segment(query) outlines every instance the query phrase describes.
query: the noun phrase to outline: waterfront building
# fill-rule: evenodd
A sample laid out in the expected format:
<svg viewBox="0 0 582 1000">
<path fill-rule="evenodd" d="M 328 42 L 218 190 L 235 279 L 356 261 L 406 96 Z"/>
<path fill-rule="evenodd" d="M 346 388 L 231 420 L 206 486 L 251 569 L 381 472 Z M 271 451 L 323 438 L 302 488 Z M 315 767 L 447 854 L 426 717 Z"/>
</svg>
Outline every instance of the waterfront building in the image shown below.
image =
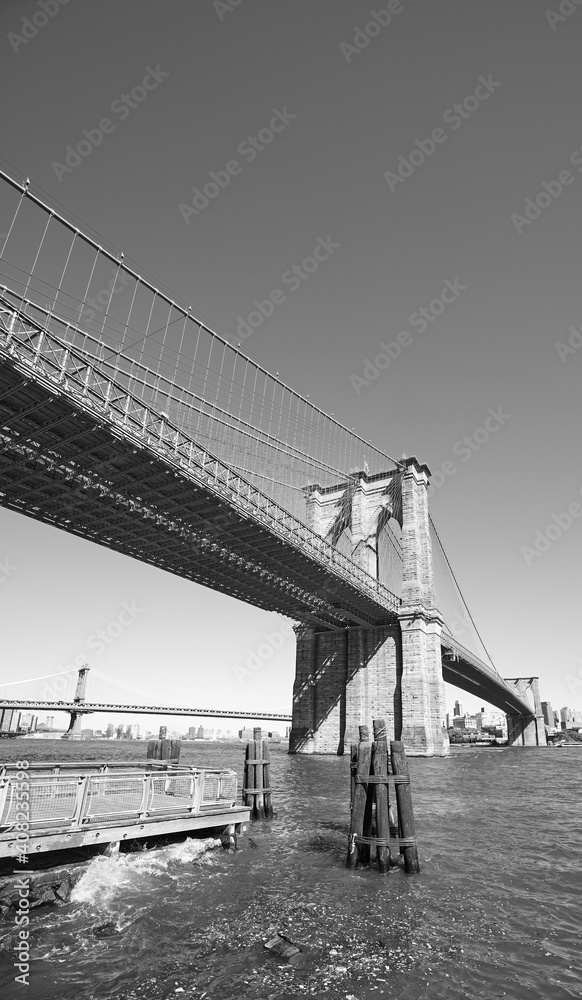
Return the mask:
<svg viewBox="0 0 582 1000">
<path fill-rule="evenodd" d="M 542 712 L 544 719 L 545 725 L 550 728 L 554 728 L 554 712 L 551 705 L 550 701 L 542 701 L 541 704 Z"/>
<path fill-rule="evenodd" d="M 115 730 L 113 723 L 109 723 L 107 726 L 106 731 L 106 737 L 108 738 L 112 738 L 114 734 Z"/>
</svg>

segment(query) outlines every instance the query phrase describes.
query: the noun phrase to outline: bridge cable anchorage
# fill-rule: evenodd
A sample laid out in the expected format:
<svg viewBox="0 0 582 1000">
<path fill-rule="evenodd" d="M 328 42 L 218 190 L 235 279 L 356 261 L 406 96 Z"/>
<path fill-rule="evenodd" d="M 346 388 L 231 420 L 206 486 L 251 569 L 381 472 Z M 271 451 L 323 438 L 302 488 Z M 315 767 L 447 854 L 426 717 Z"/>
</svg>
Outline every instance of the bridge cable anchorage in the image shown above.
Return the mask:
<svg viewBox="0 0 582 1000">
<path fill-rule="evenodd" d="M 437 530 L 432 516 L 429 514 L 430 527 L 433 532 L 451 578 L 454 582 L 456 592 L 460 598 L 464 609 L 479 641 L 493 669 L 498 672 L 477 627 L 463 594 L 453 570 Z M 455 630 L 449 627 L 450 634 L 455 638 Z M 446 579 L 443 573 L 443 583 L 446 588 Z M 441 611 L 439 604 L 440 596 L 437 605 Z M 451 610 L 454 612 L 451 601 Z M 450 598 L 450 592 L 446 596 Z"/>
</svg>

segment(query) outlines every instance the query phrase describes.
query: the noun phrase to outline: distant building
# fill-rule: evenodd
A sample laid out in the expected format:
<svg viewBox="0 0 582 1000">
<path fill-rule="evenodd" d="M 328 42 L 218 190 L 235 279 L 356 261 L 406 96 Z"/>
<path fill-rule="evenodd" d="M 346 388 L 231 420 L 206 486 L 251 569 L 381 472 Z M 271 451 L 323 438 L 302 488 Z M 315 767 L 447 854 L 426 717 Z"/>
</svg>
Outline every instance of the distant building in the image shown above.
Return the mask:
<svg viewBox="0 0 582 1000">
<path fill-rule="evenodd" d="M 121 739 L 123 735 L 123 727 L 122 725 L 118 725 L 116 729 L 116 737 L 117 739 Z"/>
<path fill-rule="evenodd" d="M 192 726 L 190 726 L 188 730 L 187 737 L 187 738 L 192 740 L 196 738 L 196 727 Z"/>
<path fill-rule="evenodd" d="M 560 709 L 560 726 L 563 731 L 571 728 L 576 728 L 575 723 L 575 711 L 567 706 Z"/>
<path fill-rule="evenodd" d="M 112 738 L 114 734 L 115 730 L 114 726 L 111 722 L 107 725 L 106 732 L 106 737 L 108 738 Z"/>
<path fill-rule="evenodd" d="M 454 717 L 462 717 L 464 714 L 462 705 L 457 699 L 454 704 Z"/>
<path fill-rule="evenodd" d="M 133 724 L 130 728 L 130 739 L 140 739 L 140 724 Z"/>
<path fill-rule="evenodd" d="M 53 729 L 54 727 L 54 716 L 47 716 L 46 719 L 45 724 L 48 729 Z"/>
<path fill-rule="evenodd" d="M 81 732 L 81 736 L 86 739 L 91 739 L 93 738 L 95 734 L 93 729 L 92 729 L 86 728 L 88 729 L 82 729 Z"/>
<path fill-rule="evenodd" d="M 453 728 L 457 729 L 477 732 L 477 720 L 476 715 L 470 715 L 466 714 L 461 716 L 454 716 L 453 721 Z"/>
<path fill-rule="evenodd" d="M 551 703 L 547 701 L 542 701 L 541 704 L 542 712 L 544 719 L 545 725 L 550 728 L 554 728 L 554 712 L 552 708 Z"/>
<path fill-rule="evenodd" d="M 0 710 L 0 732 L 17 732 L 20 720 L 20 712 L 13 709 Z"/>
<path fill-rule="evenodd" d="M 163 739 L 167 738 L 167 726 L 160 726 L 159 729 L 159 734 L 158 739 Z"/>
<path fill-rule="evenodd" d="M 496 710 L 482 708 L 480 712 L 476 713 L 476 726 L 479 731 L 490 731 L 494 734 L 499 730 L 506 729 L 507 725 L 506 717 L 504 713 Z"/>
<path fill-rule="evenodd" d="M 244 728 L 238 732 L 239 740 L 248 741 L 253 739 L 253 729 L 249 728 Z"/>
<path fill-rule="evenodd" d="M 38 716 L 31 713 L 21 713 L 18 726 L 19 730 L 23 730 L 29 733 L 33 733 L 36 731 L 38 722 Z"/>
</svg>

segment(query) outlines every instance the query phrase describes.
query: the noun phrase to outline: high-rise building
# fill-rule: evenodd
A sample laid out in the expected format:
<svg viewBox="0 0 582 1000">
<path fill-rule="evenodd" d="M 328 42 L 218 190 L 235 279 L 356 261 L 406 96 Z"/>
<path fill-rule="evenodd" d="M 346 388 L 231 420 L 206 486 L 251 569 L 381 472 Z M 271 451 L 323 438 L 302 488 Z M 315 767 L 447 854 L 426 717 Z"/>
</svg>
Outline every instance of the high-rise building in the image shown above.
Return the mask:
<svg viewBox="0 0 582 1000">
<path fill-rule="evenodd" d="M 456 700 L 454 704 L 454 716 L 459 717 L 464 715 L 463 708 L 462 704 L 457 700 Z"/>
<path fill-rule="evenodd" d="M 554 713 L 550 702 L 546 701 L 542 701 L 541 704 L 542 712 L 544 719 L 545 725 L 550 728 L 554 728 Z"/>
<path fill-rule="evenodd" d="M 0 732 L 17 732 L 20 720 L 20 712 L 13 709 L 0 710 Z"/>
<path fill-rule="evenodd" d="M 114 734 L 115 730 L 114 724 L 110 723 L 107 726 L 106 730 L 106 734 L 107 738 L 112 738 Z"/>
<path fill-rule="evenodd" d="M 45 724 L 48 729 L 53 729 L 54 727 L 54 716 L 48 716 L 47 715 Z"/>
<path fill-rule="evenodd" d="M 19 729 L 30 733 L 36 731 L 38 722 L 38 716 L 31 713 L 21 713 L 18 725 Z"/>
<path fill-rule="evenodd" d="M 567 706 L 560 709 L 560 725 L 563 730 L 566 730 L 572 728 L 576 728 L 575 723 L 575 711 Z"/>
<path fill-rule="evenodd" d="M 188 730 L 187 738 L 192 740 L 196 738 L 196 727 L 192 726 L 190 726 Z"/>
</svg>

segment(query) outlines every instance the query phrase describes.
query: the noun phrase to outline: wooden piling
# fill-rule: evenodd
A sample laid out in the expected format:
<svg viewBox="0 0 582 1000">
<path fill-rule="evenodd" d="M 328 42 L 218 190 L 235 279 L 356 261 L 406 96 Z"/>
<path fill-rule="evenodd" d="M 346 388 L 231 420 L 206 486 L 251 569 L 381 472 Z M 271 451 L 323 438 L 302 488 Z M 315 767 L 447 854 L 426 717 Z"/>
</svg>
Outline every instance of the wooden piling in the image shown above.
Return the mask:
<svg viewBox="0 0 582 1000">
<path fill-rule="evenodd" d="M 357 765 L 350 830 L 348 853 L 346 867 L 353 869 L 357 867 L 358 860 L 362 860 L 360 851 L 364 847 L 368 847 L 368 859 L 369 857 L 369 845 L 358 844 L 358 840 L 364 835 L 364 824 L 366 811 L 367 793 L 368 786 L 367 782 L 370 772 L 372 746 L 371 742 L 362 742 L 358 744 Z"/>
<path fill-rule="evenodd" d="M 269 745 L 268 740 L 263 740 L 262 744 L 263 770 L 264 804 L 264 811 L 265 819 L 273 819 L 273 812 L 271 786 L 270 757 Z"/>
<path fill-rule="evenodd" d="M 245 757 L 243 791 L 243 804 L 251 808 L 251 819 L 271 819 L 273 814 L 270 767 L 270 756 L 268 744 L 268 740 L 262 740 L 261 728 L 255 728 L 253 734 L 255 738 L 246 744 Z"/>
<path fill-rule="evenodd" d="M 354 800 L 354 793 L 356 785 L 356 779 L 358 760 L 358 744 L 351 744 L 350 753 L 350 775 L 351 779 L 350 790 L 350 812 L 353 812 Z"/>
<path fill-rule="evenodd" d="M 385 778 L 385 782 L 381 780 L 374 783 L 374 795 L 376 806 L 376 836 L 381 840 L 388 841 L 390 832 L 389 823 L 388 760 L 388 751 L 385 719 L 373 720 L 374 735 L 375 739 L 373 757 L 373 775 L 377 778 Z M 389 871 L 390 863 L 390 849 L 389 845 L 378 844 L 376 848 L 379 872 L 385 874 Z"/>
<path fill-rule="evenodd" d="M 399 831 L 402 851 L 404 855 L 405 872 L 420 872 L 415 833 L 415 829 L 409 773 L 404 746 L 401 741 L 391 741 L 390 746 L 398 812 Z"/>
<path fill-rule="evenodd" d="M 243 781 L 243 804 L 251 809 L 251 819 L 253 818 L 254 804 L 254 797 L 251 790 L 254 789 L 254 767 L 251 762 L 254 756 L 254 742 L 247 742 L 245 752 L 244 776 Z"/>
<path fill-rule="evenodd" d="M 254 767 L 255 807 L 254 814 L 257 819 L 265 819 L 264 798 L 263 789 L 264 785 L 263 778 L 263 766 L 262 754 L 263 742 L 260 738 L 253 741 L 255 761 Z"/>
<path fill-rule="evenodd" d="M 177 740 L 164 739 L 158 740 L 151 740 L 148 744 L 146 756 L 147 759 L 172 761 L 178 763 L 181 750 L 181 741 Z"/>
</svg>

